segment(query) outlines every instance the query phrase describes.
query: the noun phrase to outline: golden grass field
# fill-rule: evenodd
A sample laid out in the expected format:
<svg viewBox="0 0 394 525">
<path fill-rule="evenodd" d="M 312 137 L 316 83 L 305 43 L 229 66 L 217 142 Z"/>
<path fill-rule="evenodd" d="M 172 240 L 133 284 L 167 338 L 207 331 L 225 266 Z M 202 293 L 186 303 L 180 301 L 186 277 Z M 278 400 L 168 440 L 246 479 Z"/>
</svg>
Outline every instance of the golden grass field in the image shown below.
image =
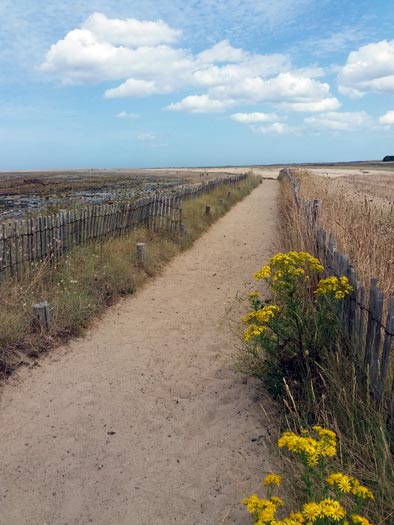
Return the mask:
<svg viewBox="0 0 394 525">
<path fill-rule="evenodd" d="M 379 286 L 386 294 L 394 295 L 394 168 L 382 170 L 373 169 L 349 170 L 331 168 L 321 169 L 298 170 L 298 174 L 301 178 L 301 188 L 302 196 L 306 199 L 320 199 L 322 203 L 322 221 L 325 231 L 334 233 L 338 250 L 349 256 L 362 283 L 368 285 L 371 277 L 377 277 Z"/>
</svg>

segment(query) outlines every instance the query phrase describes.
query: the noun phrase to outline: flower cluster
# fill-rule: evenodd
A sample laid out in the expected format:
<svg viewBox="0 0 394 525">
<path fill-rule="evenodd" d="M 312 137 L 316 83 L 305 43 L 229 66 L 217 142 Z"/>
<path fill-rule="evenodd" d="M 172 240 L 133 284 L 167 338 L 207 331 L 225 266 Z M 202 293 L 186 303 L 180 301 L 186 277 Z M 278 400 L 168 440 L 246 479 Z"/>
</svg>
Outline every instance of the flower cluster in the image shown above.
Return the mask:
<svg viewBox="0 0 394 525">
<path fill-rule="evenodd" d="M 346 276 L 339 277 L 331 276 L 326 278 L 319 281 L 317 288 L 314 293 L 321 296 L 330 296 L 335 298 L 339 300 L 344 299 L 345 296 L 351 294 L 353 290 L 352 286 L 350 285 Z"/>
<path fill-rule="evenodd" d="M 245 341 L 249 341 L 253 337 L 257 337 L 264 332 L 267 328 L 270 322 L 275 316 L 279 312 L 279 308 L 274 305 L 268 305 L 251 312 L 247 315 L 242 318 L 244 324 L 250 323 L 249 327 L 245 330 L 244 337 Z"/>
<path fill-rule="evenodd" d="M 281 482 L 281 476 L 271 473 L 264 478 L 264 484 L 268 489 L 268 497 L 260 499 L 256 493 L 242 501 L 253 518 L 254 525 L 372 525 L 367 518 L 358 514 L 366 498 L 373 498 L 373 494 L 356 479 L 341 473 L 334 473 L 325 478 L 325 486 L 320 488 L 321 498 L 316 498 L 316 482 L 323 484 L 325 464 L 318 459 L 335 455 L 336 445 L 336 434 L 331 430 L 315 425 L 313 429 L 319 439 L 315 439 L 305 430 L 299 435 L 292 432 L 285 432 L 278 441 L 278 446 L 287 448 L 301 458 L 304 466 L 304 474 L 302 478 L 307 489 L 307 499 L 300 510 L 281 518 L 277 514 L 283 513 L 284 502 L 278 497 L 271 495 L 272 486 L 279 486 Z M 352 509 L 348 510 L 350 504 L 349 495 L 355 497 L 355 504 Z M 346 501 L 342 502 L 343 493 L 348 495 Z M 335 491 L 336 497 L 330 494 Z"/>
<path fill-rule="evenodd" d="M 265 486 L 268 486 L 275 485 L 279 486 L 281 482 L 281 476 L 276 474 L 271 473 L 266 476 L 263 481 Z"/>
<path fill-rule="evenodd" d="M 298 435 L 292 432 L 285 432 L 279 440 L 278 445 L 279 448 L 285 448 L 301 456 L 302 459 L 305 460 L 308 465 L 313 467 L 317 466 L 321 458 L 332 457 L 336 455 L 336 434 L 332 431 L 318 426 L 314 426 L 313 429 L 318 435 L 320 439 L 316 439 L 309 435 L 308 431 L 303 431 L 301 435 Z"/>
<path fill-rule="evenodd" d="M 255 519 L 255 523 L 261 524 L 270 523 L 274 520 L 276 515 L 277 509 L 281 502 L 280 498 L 275 498 L 274 501 L 271 499 L 261 499 L 255 494 L 254 494 L 248 498 L 245 498 L 242 502 L 243 506 L 245 504 L 248 511 Z"/>
<path fill-rule="evenodd" d="M 324 269 L 319 260 L 306 252 L 291 251 L 286 253 L 278 253 L 269 260 L 269 264 L 262 267 L 259 271 L 255 273 L 254 278 L 258 280 L 262 279 L 269 280 L 274 284 L 289 278 L 293 279 L 302 277 L 308 274 L 312 274 L 322 272 Z"/>
<path fill-rule="evenodd" d="M 345 493 L 350 493 L 356 497 L 362 499 L 373 499 L 374 497 L 372 492 L 366 487 L 362 486 L 358 480 L 350 476 L 339 473 L 334 473 L 327 477 L 326 480 L 328 484 L 337 488 L 340 492 Z"/>
<path fill-rule="evenodd" d="M 346 515 L 346 511 L 339 502 L 330 498 L 328 498 L 317 502 L 309 502 L 303 506 L 302 515 L 306 519 L 306 523 L 310 522 L 312 523 L 321 518 L 330 518 L 335 521 L 339 521 L 343 519 Z"/>
</svg>

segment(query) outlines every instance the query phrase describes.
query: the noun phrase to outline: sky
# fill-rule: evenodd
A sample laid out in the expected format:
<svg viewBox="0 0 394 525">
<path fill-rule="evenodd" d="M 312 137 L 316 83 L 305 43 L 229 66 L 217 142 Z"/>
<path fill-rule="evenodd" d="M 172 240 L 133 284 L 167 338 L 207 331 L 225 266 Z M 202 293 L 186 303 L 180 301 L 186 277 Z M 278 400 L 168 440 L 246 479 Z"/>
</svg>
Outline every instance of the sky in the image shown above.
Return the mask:
<svg viewBox="0 0 394 525">
<path fill-rule="evenodd" d="M 209 166 L 364 160 L 379 159 L 394 153 L 394 0 L 143 0 L 52 0 L 46 3 L 35 0 L 0 0 L 0 170 Z"/>
</svg>

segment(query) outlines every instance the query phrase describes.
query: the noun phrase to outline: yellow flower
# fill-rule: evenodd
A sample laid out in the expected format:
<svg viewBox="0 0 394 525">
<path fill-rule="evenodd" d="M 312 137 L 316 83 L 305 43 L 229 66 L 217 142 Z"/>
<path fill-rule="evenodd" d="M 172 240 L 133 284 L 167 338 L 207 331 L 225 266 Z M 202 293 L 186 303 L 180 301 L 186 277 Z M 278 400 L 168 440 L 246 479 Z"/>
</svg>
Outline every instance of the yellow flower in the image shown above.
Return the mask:
<svg viewBox="0 0 394 525">
<path fill-rule="evenodd" d="M 266 329 L 268 324 L 275 316 L 279 310 L 278 306 L 273 305 L 269 305 L 252 312 L 242 317 L 242 321 L 244 324 L 251 323 L 245 332 L 244 337 L 245 341 L 249 341 L 252 337 L 258 337 Z"/>
<path fill-rule="evenodd" d="M 308 519 L 312 523 L 316 521 L 320 516 L 320 505 L 314 502 L 309 502 L 311 503 L 304 504 L 302 513 L 303 517 Z"/>
<path fill-rule="evenodd" d="M 326 429 L 319 427 L 315 427 L 315 431 L 319 434 L 320 439 L 318 440 L 311 437 L 307 431 L 303 431 L 300 436 L 292 432 L 285 432 L 278 441 L 278 447 L 280 448 L 284 447 L 291 451 L 304 457 L 309 466 L 315 466 L 318 464 L 321 457 L 331 457 L 336 455 L 336 442 L 335 433 Z"/>
<path fill-rule="evenodd" d="M 328 498 L 320 502 L 320 517 L 327 517 L 331 518 L 335 521 L 340 521 L 346 516 L 346 512 L 338 501 Z"/>
<path fill-rule="evenodd" d="M 253 275 L 256 280 L 264 279 L 270 282 L 273 289 L 279 289 L 284 286 L 286 286 L 286 282 L 302 281 L 308 278 L 308 273 L 315 273 L 322 272 L 324 269 L 319 260 L 306 252 L 291 251 L 286 253 L 279 253 L 269 259 L 269 264 L 263 267 Z"/>
<path fill-rule="evenodd" d="M 354 514 L 350 517 L 352 518 L 352 523 L 356 525 L 372 525 L 367 518 L 361 516 L 356 514 Z"/>
<path fill-rule="evenodd" d="M 269 278 L 271 274 L 271 270 L 270 266 L 263 266 L 259 271 L 254 274 L 254 276 L 255 280 L 266 279 L 268 279 Z"/>
<path fill-rule="evenodd" d="M 335 473 L 337 474 L 332 474 L 325 480 L 331 485 L 336 485 L 342 493 L 347 493 L 351 492 L 353 485 L 353 478 L 350 477 L 341 473 Z"/>
<path fill-rule="evenodd" d="M 266 499 L 261 499 L 255 494 L 254 494 L 248 498 L 245 498 L 242 502 L 243 505 L 246 505 L 248 512 L 257 519 L 262 521 L 263 524 L 267 521 L 271 521 L 274 519 L 277 508 L 277 505 L 273 501 Z"/>
<path fill-rule="evenodd" d="M 283 500 L 280 498 L 276 496 L 273 496 L 270 498 L 273 503 L 277 506 L 278 506 L 282 507 L 284 504 Z"/>
<path fill-rule="evenodd" d="M 244 339 L 247 343 L 251 338 L 255 337 L 258 337 L 265 330 L 265 326 L 258 326 L 254 324 L 251 324 L 246 330 L 244 334 Z"/>
<path fill-rule="evenodd" d="M 294 513 L 291 513 L 289 517 L 292 520 L 297 524 L 295 525 L 300 525 L 304 523 L 305 521 L 303 516 L 302 513 L 298 512 Z"/>
<path fill-rule="evenodd" d="M 352 490 L 352 494 L 359 498 L 364 499 L 374 499 L 374 495 L 373 494 L 367 487 L 363 486 L 356 480 L 355 479 L 354 485 Z"/>
<path fill-rule="evenodd" d="M 259 293 L 255 291 L 253 292 L 248 293 L 248 298 L 250 299 L 254 299 L 259 297 Z"/>
<path fill-rule="evenodd" d="M 281 476 L 276 474 L 271 473 L 266 476 L 263 481 L 265 486 L 271 485 L 275 485 L 279 486 L 281 482 Z"/>
<path fill-rule="evenodd" d="M 326 278 L 319 281 L 317 288 L 314 293 L 321 296 L 331 296 L 339 300 L 343 299 L 346 295 L 351 294 L 353 290 L 352 286 L 348 282 L 347 276 L 343 276 L 339 278 L 334 276 L 331 276 Z"/>
</svg>

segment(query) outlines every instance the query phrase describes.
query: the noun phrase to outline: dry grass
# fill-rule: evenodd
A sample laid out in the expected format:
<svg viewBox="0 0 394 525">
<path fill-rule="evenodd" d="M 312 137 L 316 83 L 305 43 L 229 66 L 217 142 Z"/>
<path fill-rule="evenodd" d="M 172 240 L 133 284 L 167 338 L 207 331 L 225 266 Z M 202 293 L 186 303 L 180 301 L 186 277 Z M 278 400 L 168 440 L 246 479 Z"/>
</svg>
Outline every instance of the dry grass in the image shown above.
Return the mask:
<svg viewBox="0 0 394 525">
<path fill-rule="evenodd" d="M 338 434 L 339 450 L 336 468 L 357 477 L 373 489 L 376 498 L 368 509 L 369 517 L 376 524 L 394 524 L 394 472 L 393 443 L 387 432 L 386 418 L 371 405 L 368 386 L 360 380 L 352 363 L 347 361 L 338 341 L 338 353 L 328 355 L 321 349 L 323 362 L 318 380 L 325 385 L 324 395 L 313 396 L 313 385 L 304 389 L 304 398 L 294 400 L 290 394 L 286 401 L 287 407 L 286 426 L 295 429 L 317 423 L 335 430 Z M 361 279 L 369 280 L 372 266 L 386 292 L 393 291 L 393 276 L 387 268 L 392 268 L 394 251 L 393 232 L 389 227 L 390 221 L 382 227 L 380 210 L 373 201 L 365 203 L 354 195 L 341 180 L 316 178 L 308 173 L 301 173 L 303 196 L 308 199 L 322 198 L 324 211 L 323 220 L 325 229 L 335 233 L 339 250 L 350 254 Z M 314 251 L 305 227 L 304 217 L 297 211 L 291 186 L 285 183 L 281 185 L 280 210 L 282 238 L 285 249 Z M 299 498 L 298 488 L 294 487 L 294 499 Z M 389 216 L 385 214 L 385 220 L 389 221 Z"/>
<path fill-rule="evenodd" d="M 82 333 L 89 325 L 92 319 L 100 315 L 106 306 L 110 305 L 120 297 L 132 293 L 144 283 L 146 279 L 158 273 L 166 262 L 180 251 L 189 247 L 216 219 L 225 214 L 230 207 L 249 193 L 261 181 L 256 177 L 250 176 L 235 188 L 226 186 L 218 187 L 210 193 L 184 203 L 183 208 L 183 218 L 186 228 L 186 234 L 182 236 L 169 232 L 153 233 L 142 227 L 126 236 L 95 244 L 91 243 L 74 248 L 55 266 L 44 263 L 31 270 L 21 281 L 4 280 L 0 286 L 0 373 L 8 374 L 23 362 L 29 362 L 41 352 L 62 341 Z M 44 334 L 38 332 L 34 329 L 32 315 L 32 304 L 47 300 L 51 307 L 53 321 L 50 333 Z M 135 245 L 139 242 L 146 242 L 146 260 L 143 268 L 138 264 Z M 212 206 L 210 215 L 205 215 L 205 207 L 208 204 Z"/>
<path fill-rule="evenodd" d="M 302 196 L 307 200 L 318 199 L 322 201 L 322 216 L 323 226 L 325 230 L 334 234 L 338 250 L 348 255 L 353 264 L 362 283 L 368 286 L 371 277 L 377 277 L 380 288 L 388 295 L 394 295 L 394 174 L 383 174 L 378 176 L 356 175 L 332 179 L 317 176 L 310 172 L 302 172 L 301 177 L 301 188 Z"/>
</svg>

